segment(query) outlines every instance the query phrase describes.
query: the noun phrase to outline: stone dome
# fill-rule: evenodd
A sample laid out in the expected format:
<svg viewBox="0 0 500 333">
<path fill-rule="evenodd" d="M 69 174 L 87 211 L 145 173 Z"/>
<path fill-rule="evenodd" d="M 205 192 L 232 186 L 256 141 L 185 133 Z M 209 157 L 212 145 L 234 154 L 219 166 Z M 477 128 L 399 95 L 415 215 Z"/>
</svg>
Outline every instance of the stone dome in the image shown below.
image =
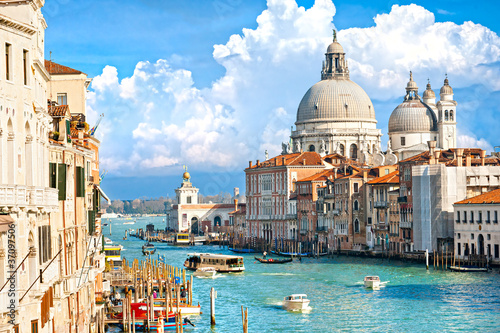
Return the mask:
<svg viewBox="0 0 500 333">
<path fill-rule="evenodd" d="M 447 78 L 444 81 L 444 85 L 442 86 L 440 90 L 440 94 L 446 94 L 451 95 L 453 94 L 453 90 L 451 86 L 449 86 L 449 82 Z"/>
<path fill-rule="evenodd" d="M 299 105 L 297 115 L 297 123 L 301 123 L 323 121 L 341 121 L 345 122 L 354 121 L 352 122 L 363 121 L 376 123 L 375 114 L 372 102 L 364 90 L 358 85 L 349 79 L 333 79 L 329 80 L 323 80 L 315 84 L 306 92 Z"/>
<path fill-rule="evenodd" d="M 342 48 L 341 44 L 336 41 L 334 41 L 329 45 L 327 49 L 327 53 L 344 53 L 343 46 Z"/>
<path fill-rule="evenodd" d="M 424 99 L 429 98 L 435 98 L 435 92 L 432 90 L 431 85 L 429 82 L 426 87 L 426 89 L 423 94 L 423 97 Z"/>
<path fill-rule="evenodd" d="M 389 134 L 397 132 L 433 132 L 437 131 L 437 120 L 433 111 L 418 99 L 414 99 L 410 100 L 406 100 L 395 108 L 390 117 L 388 126 Z"/>
</svg>

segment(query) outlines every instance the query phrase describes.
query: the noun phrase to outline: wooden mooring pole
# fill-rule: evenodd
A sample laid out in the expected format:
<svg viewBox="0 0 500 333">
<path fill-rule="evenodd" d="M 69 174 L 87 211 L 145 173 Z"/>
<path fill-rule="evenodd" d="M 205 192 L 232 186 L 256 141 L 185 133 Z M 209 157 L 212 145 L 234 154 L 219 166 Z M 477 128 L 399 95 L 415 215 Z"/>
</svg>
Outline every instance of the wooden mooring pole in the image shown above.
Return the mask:
<svg viewBox="0 0 500 333">
<path fill-rule="evenodd" d="M 212 326 L 216 325 L 215 318 L 215 298 L 217 298 L 217 293 L 213 287 L 212 287 L 210 291 L 210 310 L 211 324 Z"/>
</svg>

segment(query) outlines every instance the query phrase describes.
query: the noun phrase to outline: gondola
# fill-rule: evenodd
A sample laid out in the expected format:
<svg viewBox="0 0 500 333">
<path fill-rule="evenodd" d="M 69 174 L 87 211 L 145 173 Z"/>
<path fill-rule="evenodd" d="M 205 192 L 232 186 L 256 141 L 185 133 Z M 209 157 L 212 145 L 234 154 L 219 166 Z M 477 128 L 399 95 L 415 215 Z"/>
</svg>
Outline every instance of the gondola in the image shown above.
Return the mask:
<svg viewBox="0 0 500 333">
<path fill-rule="evenodd" d="M 292 262 L 293 259 L 276 259 L 272 258 L 268 259 L 264 259 L 256 257 L 254 257 L 256 260 L 262 263 L 271 264 L 282 264 Z"/>
</svg>

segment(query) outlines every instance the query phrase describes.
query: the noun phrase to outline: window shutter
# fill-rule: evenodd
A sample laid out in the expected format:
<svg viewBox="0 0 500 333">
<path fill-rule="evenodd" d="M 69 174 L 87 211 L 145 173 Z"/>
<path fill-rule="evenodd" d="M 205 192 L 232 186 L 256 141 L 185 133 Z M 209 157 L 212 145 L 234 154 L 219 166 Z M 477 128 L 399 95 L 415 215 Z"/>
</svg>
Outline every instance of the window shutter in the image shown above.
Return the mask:
<svg viewBox="0 0 500 333">
<path fill-rule="evenodd" d="M 38 236 L 39 248 L 38 252 L 39 256 L 39 260 L 40 266 L 43 262 L 43 257 L 42 252 L 43 248 L 42 237 L 42 226 L 39 226 L 38 229 Z"/>
<path fill-rule="evenodd" d="M 56 163 L 49 163 L 49 187 L 53 188 L 57 188 L 57 167 Z"/>
<path fill-rule="evenodd" d="M 66 120 L 66 126 L 67 142 L 70 143 L 71 143 L 71 136 L 70 121 L 68 120 Z"/>
<path fill-rule="evenodd" d="M 77 165 L 76 170 L 76 181 L 77 193 L 77 197 L 84 197 L 85 195 L 85 187 L 84 168 L 82 167 L 78 167 Z"/>
<path fill-rule="evenodd" d="M 94 233 L 95 229 L 95 211 L 88 211 L 88 231 L 90 235 Z"/>
<path fill-rule="evenodd" d="M 58 164 L 58 182 L 57 187 L 59 191 L 58 199 L 61 200 L 66 200 L 66 164 Z"/>
</svg>

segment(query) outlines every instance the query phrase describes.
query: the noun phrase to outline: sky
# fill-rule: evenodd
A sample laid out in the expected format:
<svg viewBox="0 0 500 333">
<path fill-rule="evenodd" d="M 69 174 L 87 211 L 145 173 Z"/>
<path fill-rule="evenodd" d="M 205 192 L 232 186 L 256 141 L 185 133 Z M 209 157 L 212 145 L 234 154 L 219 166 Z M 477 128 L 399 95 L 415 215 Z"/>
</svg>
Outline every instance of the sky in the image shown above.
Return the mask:
<svg viewBox="0 0 500 333">
<path fill-rule="evenodd" d="M 187 165 L 194 185 L 205 195 L 230 192 L 237 186 L 243 193 L 245 185 L 244 170 L 250 160 L 264 160 L 266 149 L 271 157 L 280 154 L 282 142 L 287 141 L 295 121 L 297 108 L 305 92 L 320 79 L 321 64 L 334 28 L 347 56 L 351 79 L 365 90 L 373 101 L 384 148 L 387 142 L 387 124 L 392 111 L 403 99 L 410 70 L 422 93 L 429 79 L 437 97 L 446 74 L 454 90 L 457 107 L 458 147 L 481 147 L 489 152 L 500 144 L 495 129 L 500 128 L 500 37 L 500 21 L 495 17 L 500 8 L 500 1 L 391 1 L 211 0 L 89 0 L 83 1 L 47 0 L 42 11 L 48 24 L 45 41 L 46 57 L 58 63 L 83 71 L 93 78 L 87 97 L 87 119 L 92 127 L 100 114 L 105 113 L 96 135 L 101 140 L 100 167 L 106 172 L 101 186 L 111 199 L 134 199 L 140 197 L 172 196 L 182 180 L 183 166 Z"/>
</svg>

